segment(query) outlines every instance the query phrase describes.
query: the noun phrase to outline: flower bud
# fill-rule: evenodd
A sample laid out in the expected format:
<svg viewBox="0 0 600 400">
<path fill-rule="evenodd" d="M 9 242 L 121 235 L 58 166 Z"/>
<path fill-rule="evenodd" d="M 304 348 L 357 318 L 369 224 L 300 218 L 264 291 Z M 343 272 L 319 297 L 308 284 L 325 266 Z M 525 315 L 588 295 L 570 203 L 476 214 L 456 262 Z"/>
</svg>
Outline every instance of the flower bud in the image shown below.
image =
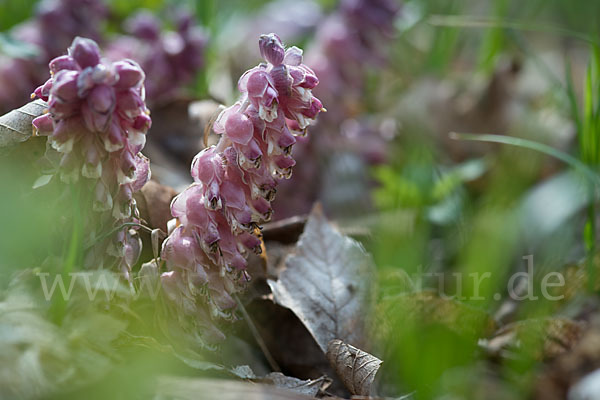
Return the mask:
<svg viewBox="0 0 600 400">
<path fill-rule="evenodd" d="M 50 114 L 44 114 L 40 116 L 33 119 L 32 123 L 35 131 L 37 135 L 43 136 L 47 136 L 53 133 L 53 121 Z"/>
<path fill-rule="evenodd" d="M 160 22 L 150 11 L 141 11 L 125 21 L 125 27 L 126 31 L 140 38 L 151 40 L 156 40 L 160 34 Z"/>
<path fill-rule="evenodd" d="M 285 50 L 280 38 L 275 34 L 271 33 L 266 35 L 261 35 L 259 41 L 259 45 L 261 56 L 270 63 L 275 66 L 279 65 L 283 62 L 285 54 Z"/>
<path fill-rule="evenodd" d="M 252 139 L 253 133 L 253 127 L 252 123 L 247 116 L 239 113 L 234 113 L 228 117 L 225 126 L 225 130 L 227 137 L 235 143 L 242 144 L 246 144 Z"/>
<path fill-rule="evenodd" d="M 58 98 L 61 102 L 71 102 L 77 99 L 78 96 L 77 91 L 77 80 L 79 73 L 76 71 L 67 70 L 63 70 L 58 72 L 55 76 L 52 86 L 51 93 Z"/>
<path fill-rule="evenodd" d="M 114 63 L 115 70 L 118 75 L 118 81 L 116 85 L 115 83 L 115 88 L 121 90 L 130 88 L 136 86 L 141 83 L 144 79 L 144 74 L 138 64 L 131 60 L 126 60 Z"/>
<path fill-rule="evenodd" d="M 49 66 L 51 73 L 56 73 L 62 70 L 70 70 L 77 71 L 81 69 L 78 63 L 71 56 L 65 55 L 66 56 L 61 56 L 54 59 L 50 61 Z"/>
<path fill-rule="evenodd" d="M 284 63 L 287 65 L 293 66 L 297 66 L 301 64 L 303 60 L 303 50 L 295 46 L 293 46 L 286 50 L 284 58 Z"/>
<path fill-rule="evenodd" d="M 245 89 L 250 97 L 256 97 L 263 96 L 269 85 L 268 74 L 262 70 L 258 70 L 248 75 L 247 80 L 245 83 Z"/>
<path fill-rule="evenodd" d="M 88 67 L 92 67 L 96 65 L 100 62 L 100 51 L 98 45 L 93 40 L 80 37 L 76 37 L 73 42 L 71 46 L 68 50 L 68 55 L 72 57 L 79 65 L 82 69 Z"/>
<path fill-rule="evenodd" d="M 45 101 L 48 101 L 50 93 L 53 83 L 54 82 L 50 79 L 43 85 L 35 89 L 34 94 L 36 96 Z"/>
<path fill-rule="evenodd" d="M 114 110 L 115 105 L 116 101 L 115 97 L 115 93 L 113 89 L 105 85 L 98 85 L 91 90 L 87 100 L 89 105 L 93 111 L 103 114 L 110 113 Z"/>
<path fill-rule="evenodd" d="M 152 123 L 150 116 L 146 114 L 142 114 L 140 115 L 136 116 L 132 126 L 135 130 L 146 132 L 151 126 L 151 121 Z"/>
<path fill-rule="evenodd" d="M 91 108 L 87 102 L 81 105 L 81 113 L 86 126 L 89 131 L 98 133 L 105 132 L 108 128 L 111 121 L 111 114 L 107 113 L 102 113 L 98 112 Z"/>
</svg>

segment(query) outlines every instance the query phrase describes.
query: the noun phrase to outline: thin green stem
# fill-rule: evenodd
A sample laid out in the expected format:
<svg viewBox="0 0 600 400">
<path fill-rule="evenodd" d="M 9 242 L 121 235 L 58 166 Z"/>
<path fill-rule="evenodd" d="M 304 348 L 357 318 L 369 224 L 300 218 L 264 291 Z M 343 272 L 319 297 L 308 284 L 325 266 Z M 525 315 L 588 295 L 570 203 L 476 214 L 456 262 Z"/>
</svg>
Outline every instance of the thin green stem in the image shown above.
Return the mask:
<svg viewBox="0 0 600 400">
<path fill-rule="evenodd" d="M 596 246 L 596 210 L 594 188 L 590 187 L 590 203 L 588 209 L 588 222 L 589 226 L 587 230 L 586 240 L 587 254 L 588 254 L 586 267 L 588 276 L 588 289 L 591 293 L 595 290 L 596 276 L 596 269 L 594 265 L 594 258 Z"/>
<path fill-rule="evenodd" d="M 73 222 L 70 240 L 66 254 L 65 261 L 63 265 L 62 272 L 67 280 L 67 285 L 70 285 L 71 275 L 80 258 L 81 251 L 82 223 L 81 207 L 80 203 L 81 197 L 81 187 L 76 184 L 71 184 L 69 189 L 71 194 L 73 211 Z M 52 306 L 54 319 L 57 321 L 61 321 L 65 313 L 67 300 L 60 296 L 56 296 Z"/>
<path fill-rule="evenodd" d="M 70 189 L 73 201 L 73 227 L 66 261 L 64 265 L 63 272 L 66 275 L 72 272 L 77 261 L 80 248 L 81 230 L 81 218 L 80 195 L 80 187 L 71 184 Z"/>
<path fill-rule="evenodd" d="M 126 222 L 101 235 L 92 242 L 85 245 L 85 249 L 89 249 L 91 247 L 95 244 L 109 237 L 125 227 L 139 227 L 147 232 L 152 233 L 152 229 L 142 224 L 133 222 Z"/>
<path fill-rule="evenodd" d="M 234 294 L 233 296 L 249 328 L 257 343 L 263 352 L 264 355 L 271 368 L 275 372 L 280 372 L 281 369 L 276 361 L 273 357 L 268 349 L 257 328 L 238 296 Z"/>
</svg>

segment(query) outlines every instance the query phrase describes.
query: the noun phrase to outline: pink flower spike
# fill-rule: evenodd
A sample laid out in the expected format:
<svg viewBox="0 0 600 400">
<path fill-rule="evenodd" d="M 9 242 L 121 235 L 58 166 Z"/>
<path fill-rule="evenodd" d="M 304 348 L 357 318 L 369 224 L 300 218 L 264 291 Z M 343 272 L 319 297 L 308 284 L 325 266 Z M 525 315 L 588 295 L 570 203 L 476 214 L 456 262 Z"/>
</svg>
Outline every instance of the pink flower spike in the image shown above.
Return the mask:
<svg viewBox="0 0 600 400">
<path fill-rule="evenodd" d="M 87 221 L 96 236 L 127 222 L 137 221 L 138 212 L 133 196 L 147 181 L 150 175 L 149 162 L 140 152 L 145 142 L 145 134 L 151 124 L 149 113 L 144 102 L 144 73 L 136 63 L 129 61 L 108 62 L 102 59 L 98 45 L 91 39 L 75 37 L 66 55 L 58 57 L 49 62 L 50 76 L 47 82 L 36 89 L 33 94 L 48 102 L 48 113 L 32 121 L 33 127 L 41 135 L 47 135 L 51 148 L 61 153 L 58 173 L 64 182 L 77 182 L 81 177 L 90 182 L 90 187 L 94 188 L 94 199 L 90 208 L 101 215 L 90 213 Z M 97 251 L 107 254 L 126 277 L 130 277 L 129 270 L 139 255 L 140 243 L 133 227 L 116 230 L 109 240 L 95 246 L 105 246 L 98 250 L 90 250 L 90 254 Z"/>
<path fill-rule="evenodd" d="M 267 62 L 248 71 L 237 81 L 241 96 L 237 103 L 221 112 L 213 125 L 213 131 L 221 135 L 218 143 L 200 152 L 192 161 L 191 174 L 195 182 L 172 201 L 171 212 L 181 225 L 165 241 L 162 254 L 168 270 L 178 272 L 167 277 L 178 280 L 178 288 L 195 288 L 198 281 L 210 288 L 205 295 L 195 296 L 196 314 L 229 317 L 228 308 L 235 306 L 231 296 L 249 280 L 246 258 L 249 252 L 261 253 L 261 244 L 259 223 L 270 220 L 273 210 L 271 203 L 274 199 L 278 179 L 289 178 L 295 161 L 291 156 L 291 148 L 297 139 L 291 132 L 306 128 L 322 110 L 322 103 L 312 95 L 312 89 L 318 82 L 312 71 L 302 63 L 302 51 L 294 47 L 286 51 L 277 34 L 260 36 L 259 45 L 261 54 Z M 183 261 L 173 249 L 186 246 L 174 242 L 183 240 L 177 230 L 195 235 L 198 246 L 207 261 L 197 273 L 189 273 L 190 256 Z"/>
</svg>

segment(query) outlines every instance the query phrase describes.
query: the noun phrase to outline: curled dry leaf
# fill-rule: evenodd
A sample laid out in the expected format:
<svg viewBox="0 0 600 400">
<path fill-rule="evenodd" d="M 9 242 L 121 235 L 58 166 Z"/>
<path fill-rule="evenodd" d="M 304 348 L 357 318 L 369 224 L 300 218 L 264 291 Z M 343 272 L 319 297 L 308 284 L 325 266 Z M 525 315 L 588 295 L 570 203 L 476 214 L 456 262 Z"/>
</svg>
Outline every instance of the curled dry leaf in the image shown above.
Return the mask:
<svg viewBox="0 0 600 400">
<path fill-rule="evenodd" d="M 307 328 L 322 350 L 326 353 L 328 344 L 334 338 L 363 347 L 366 343 L 364 332 L 364 321 L 370 313 L 370 285 L 373 274 L 372 260 L 360 243 L 339 233 L 325 218 L 320 206 L 316 206 L 311 213 L 293 254 L 286 259 L 286 268 L 280 275 L 278 281 L 268 280 L 275 302 L 292 310 Z"/>
<path fill-rule="evenodd" d="M 0 148 L 4 147 L 25 141 L 31 137 L 33 133 L 33 128 L 32 123 L 33 119 L 41 115 L 46 111 L 48 106 L 46 102 L 38 99 L 30 102 L 19 108 L 11 111 L 4 115 L 0 116 Z"/>
<path fill-rule="evenodd" d="M 350 392 L 354 395 L 365 396 L 369 396 L 371 392 L 371 388 L 376 374 L 380 366 L 383 361 L 372 355 L 357 348 L 347 344 L 337 338 L 329 342 L 326 355 L 329 361 Z"/>
</svg>

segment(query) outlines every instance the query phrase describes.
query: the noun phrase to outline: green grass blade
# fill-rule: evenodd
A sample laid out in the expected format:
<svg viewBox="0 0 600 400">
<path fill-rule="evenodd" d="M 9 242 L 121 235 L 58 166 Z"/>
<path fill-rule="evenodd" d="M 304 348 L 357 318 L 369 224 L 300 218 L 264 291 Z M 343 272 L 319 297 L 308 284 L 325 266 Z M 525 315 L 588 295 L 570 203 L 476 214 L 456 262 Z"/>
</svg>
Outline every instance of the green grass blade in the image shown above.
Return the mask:
<svg viewBox="0 0 600 400">
<path fill-rule="evenodd" d="M 566 92 L 569 102 L 571 111 L 571 115 L 576 125 L 578 140 L 579 138 L 580 149 L 582 149 L 583 143 L 581 139 L 582 126 L 582 122 L 580 114 L 579 109 L 577 98 L 574 87 L 572 73 L 571 64 L 568 59 L 566 62 L 565 80 L 566 82 Z"/>
<path fill-rule="evenodd" d="M 537 23 L 533 23 L 530 21 L 519 21 L 463 15 L 432 15 L 428 20 L 429 23 L 435 26 L 469 28 L 503 28 L 527 31 L 542 32 L 562 35 L 575 38 L 591 44 L 600 45 L 600 41 L 596 38 L 581 32 L 574 31 L 549 24 Z"/>
<path fill-rule="evenodd" d="M 596 165 L 600 163 L 600 140 L 598 128 L 600 127 L 599 123 L 600 117 L 600 103 L 599 99 L 600 91 L 600 48 L 597 46 L 592 46 L 591 85 L 591 118 L 589 122 L 590 128 L 590 135 L 592 136 L 594 144 L 594 162 Z"/>
<path fill-rule="evenodd" d="M 589 167 L 574 157 L 566 153 L 545 144 L 524 139 L 501 135 L 487 134 L 472 134 L 451 132 L 449 135 L 452 139 L 459 140 L 475 141 L 490 142 L 511 145 L 540 152 L 560 160 L 584 174 L 585 177 L 595 184 L 600 186 L 600 176 Z"/>
<path fill-rule="evenodd" d="M 593 138 L 592 126 L 593 116 L 593 89 L 592 64 L 591 61 L 586 72 L 586 76 L 584 86 L 583 116 L 582 137 L 583 146 L 582 151 L 582 160 L 586 163 L 591 163 L 594 157 L 595 152 Z"/>
</svg>

